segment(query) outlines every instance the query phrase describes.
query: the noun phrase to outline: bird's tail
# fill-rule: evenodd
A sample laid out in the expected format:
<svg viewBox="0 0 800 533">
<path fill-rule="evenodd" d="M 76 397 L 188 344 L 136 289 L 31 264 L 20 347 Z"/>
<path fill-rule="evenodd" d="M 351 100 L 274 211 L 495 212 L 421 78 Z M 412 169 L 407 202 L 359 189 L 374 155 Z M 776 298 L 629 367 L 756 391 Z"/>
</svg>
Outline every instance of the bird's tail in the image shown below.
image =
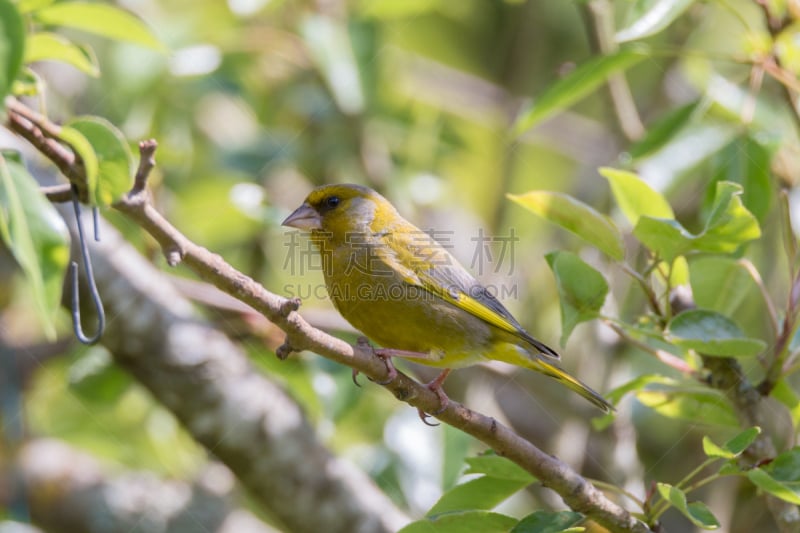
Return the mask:
<svg viewBox="0 0 800 533">
<path fill-rule="evenodd" d="M 605 412 L 614 411 L 614 407 L 604 397 L 582 382 L 556 366 L 540 359 L 531 359 L 528 366 L 533 369 L 559 381 L 567 387 L 580 395 Z"/>
<path fill-rule="evenodd" d="M 494 350 L 491 357 L 511 364 L 528 368 L 546 375 L 560 382 L 567 387 L 580 395 L 605 412 L 613 411 L 614 407 L 598 393 L 559 367 L 543 359 L 537 354 L 532 354 L 518 345 L 506 345 L 509 349 Z"/>
</svg>

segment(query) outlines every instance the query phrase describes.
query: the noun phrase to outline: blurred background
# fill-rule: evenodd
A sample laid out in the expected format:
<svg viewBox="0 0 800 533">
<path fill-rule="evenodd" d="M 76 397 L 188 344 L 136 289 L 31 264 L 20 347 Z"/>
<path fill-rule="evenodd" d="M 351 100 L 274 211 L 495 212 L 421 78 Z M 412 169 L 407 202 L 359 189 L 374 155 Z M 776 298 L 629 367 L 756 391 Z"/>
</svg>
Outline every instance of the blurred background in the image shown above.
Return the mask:
<svg viewBox="0 0 800 533">
<path fill-rule="evenodd" d="M 645 1 L 485 0 L 125 0 L 117 3 L 141 17 L 170 51 L 162 53 L 77 32 L 65 34 L 96 49 L 102 74 L 94 79 L 63 64 L 39 63 L 35 68 L 48 82 L 48 115 L 57 121 L 83 113 L 104 116 L 133 140 L 156 138 L 158 166 L 150 183 L 158 209 L 192 240 L 216 253 L 278 294 L 303 298 L 302 313 L 310 322 L 352 342 L 358 336 L 334 311 L 325 293 L 319 266 L 306 238 L 279 225 L 316 184 L 346 182 L 369 185 L 388 197 L 405 217 L 432 233 L 500 298 L 531 334 L 562 351 L 564 367 L 599 391 L 607 391 L 639 375 L 652 372 L 671 375 L 669 369 L 626 344 L 596 321 L 579 326 L 562 346 L 558 293 L 544 255 L 554 249 L 571 249 L 610 278 L 612 291 L 604 311 L 624 316 L 641 312 L 643 300 L 598 252 L 508 200 L 506 194 L 539 189 L 566 192 L 619 220 L 606 180 L 596 172 L 600 166 L 635 167 L 650 184 L 665 193 L 687 228 L 700 221 L 711 182 L 725 177 L 772 190 L 793 184 L 797 139 L 777 85 L 768 79 L 757 99 L 748 100 L 752 58 L 766 30 L 757 1 L 696 2 L 665 30 L 647 39 L 654 52 L 629 70 L 617 100 L 603 87 L 517 137 L 510 130 L 521 110 L 550 86 L 604 49 L 601 25 L 623 28 L 654 3 Z M 269 523 L 269 519 L 148 392 L 115 364 L 104 347 L 83 347 L 71 341 L 67 312 L 60 317 L 59 344 L 45 342 L 26 295 L 26 284 L 6 253 L 0 261 L 2 364 L 14 364 L 14 372 L 2 372 L 3 447 L 8 451 L 29 438 L 56 438 L 114 473 L 134 471 L 160 479 L 229 484 L 234 502 Z M 322 441 L 336 453 L 358 464 L 409 517 L 420 517 L 460 478 L 465 458 L 484 450 L 484 445 L 448 426 L 426 427 L 413 409 L 362 378 L 362 388 L 353 385 L 350 371 L 309 352 L 280 362 L 273 353 L 283 340 L 281 332 L 196 282 L 187 268 L 169 269 L 156 244 L 131 222 L 109 209 L 104 215 L 192 299 L 205 316 L 244 347 L 252 362 L 300 403 Z M 643 496 L 654 480 L 672 480 L 687 473 L 702 460 L 701 436 L 730 437 L 730 429 L 670 419 L 626 398 L 613 425 L 597 431 L 590 422 L 600 413 L 542 376 L 500 364 L 458 370 L 445 385 L 449 396 L 514 427 L 522 436 L 586 474 Z M 750 510 L 753 488 L 720 482 L 701 495 L 728 531 L 752 531 L 770 520 L 763 506 Z M 502 512 L 520 517 L 538 508 L 564 508 L 556 494 L 535 485 L 500 506 Z M 692 117 L 665 143 L 644 147 L 636 143 L 653 124 L 677 111 Z M 772 289 L 787 283 L 768 238 L 752 255 Z M 5 500 L 0 517 L 24 518 L 28 503 Z M 692 526 L 676 513 L 665 515 L 665 531 L 692 531 Z M 768 228 L 772 203 L 748 206 Z M 399 368 L 427 381 L 436 371 L 399 363 Z M 763 328 L 759 318 L 742 313 L 755 332 Z M 753 154 L 769 154 L 748 173 Z"/>
</svg>

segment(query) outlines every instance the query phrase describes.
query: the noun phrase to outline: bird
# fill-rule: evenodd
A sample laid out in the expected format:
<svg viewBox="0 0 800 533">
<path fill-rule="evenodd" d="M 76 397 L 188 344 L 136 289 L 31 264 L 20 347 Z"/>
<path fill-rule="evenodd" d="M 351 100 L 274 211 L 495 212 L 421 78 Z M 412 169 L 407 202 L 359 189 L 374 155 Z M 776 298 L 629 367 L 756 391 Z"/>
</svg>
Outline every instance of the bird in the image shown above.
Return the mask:
<svg viewBox="0 0 800 533">
<path fill-rule="evenodd" d="M 439 414 L 448 406 L 449 399 L 441 386 L 451 370 L 490 360 L 497 360 L 541 373 L 558 381 L 605 412 L 613 411 L 613 406 L 598 393 L 558 366 L 560 356 L 556 351 L 529 334 L 493 294 L 482 285 L 434 238 L 404 218 L 389 201 L 371 188 L 354 184 L 329 184 L 314 188 L 301 204 L 283 221 L 281 225 L 309 232 L 311 241 L 320 254 L 326 289 L 335 308 L 352 326 L 381 347 L 374 352 L 386 361 L 390 381 L 397 375 L 390 358 L 399 357 L 444 370 L 426 386 L 439 397 L 441 407 L 434 415 Z M 427 414 L 420 410 L 420 416 L 426 424 Z"/>
</svg>

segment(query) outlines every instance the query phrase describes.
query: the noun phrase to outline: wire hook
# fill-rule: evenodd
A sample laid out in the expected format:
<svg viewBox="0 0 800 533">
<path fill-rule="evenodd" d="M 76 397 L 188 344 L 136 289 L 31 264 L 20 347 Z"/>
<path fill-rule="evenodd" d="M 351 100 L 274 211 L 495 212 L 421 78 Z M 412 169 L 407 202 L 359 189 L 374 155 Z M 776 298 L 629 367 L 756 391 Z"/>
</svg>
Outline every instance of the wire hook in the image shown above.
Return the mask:
<svg viewBox="0 0 800 533">
<path fill-rule="evenodd" d="M 85 240 L 83 226 L 80 214 L 80 206 L 77 188 L 73 187 L 72 203 L 75 214 L 79 240 L 79 245 L 89 287 L 89 291 L 97 316 L 97 331 L 92 337 L 87 337 L 82 330 L 80 313 L 78 271 L 78 264 L 75 260 L 71 262 L 69 272 L 72 287 L 71 310 L 74 334 L 81 343 L 90 345 L 96 343 L 102 336 L 105 326 L 105 315 L 103 305 L 96 286 L 87 244 Z M 94 239 L 99 242 L 98 221 L 97 207 L 93 207 Z"/>
</svg>

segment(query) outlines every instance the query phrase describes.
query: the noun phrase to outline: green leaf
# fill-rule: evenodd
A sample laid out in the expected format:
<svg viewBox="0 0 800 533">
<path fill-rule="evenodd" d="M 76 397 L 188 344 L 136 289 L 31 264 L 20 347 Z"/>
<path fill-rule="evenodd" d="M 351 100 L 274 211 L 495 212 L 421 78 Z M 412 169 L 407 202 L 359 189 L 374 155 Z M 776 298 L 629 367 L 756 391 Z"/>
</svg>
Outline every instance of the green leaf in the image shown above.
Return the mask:
<svg viewBox="0 0 800 533">
<path fill-rule="evenodd" d="M 690 273 L 690 282 L 696 305 L 701 308 L 717 311 L 726 315 L 733 315 L 740 307 L 749 294 L 761 294 L 748 269 L 740 262 L 730 257 L 724 256 L 706 256 L 692 259 L 689 269 Z"/>
<path fill-rule="evenodd" d="M 683 128 L 688 123 L 699 107 L 699 99 L 688 104 L 669 110 L 664 116 L 649 127 L 643 138 L 632 145 L 628 151 L 628 155 L 634 160 L 644 157 L 656 151 L 664 146 L 675 137 L 677 132 Z"/>
<path fill-rule="evenodd" d="M 492 453 L 488 453 L 475 457 L 465 458 L 468 467 L 464 474 L 484 474 L 491 477 L 519 481 L 528 484 L 535 482 L 536 478 L 521 467 L 507 458 Z"/>
<path fill-rule="evenodd" d="M 721 447 L 717 445 L 706 436 L 703 437 L 703 445 L 704 453 L 709 457 L 714 457 L 726 459 L 732 459 L 737 457 L 748 448 L 761 432 L 760 427 L 751 427 L 737 435 L 728 441 Z"/>
<path fill-rule="evenodd" d="M 609 76 L 617 72 L 630 68 L 648 56 L 648 48 L 641 46 L 623 48 L 615 53 L 593 58 L 577 67 L 569 74 L 552 85 L 518 116 L 512 129 L 514 135 L 520 135 L 550 116 L 569 107 L 589 94 L 604 83 Z"/>
<path fill-rule="evenodd" d="M 556 278 L 560 301 L 562 324 L 562 335 L 561 340 L 562 346 L 577 324 L 596 318 L 604 303 L 608 290 L 608 284 L 601 274 L 574 254 L 566 251 L 557 251 L 546 254 L 546 259 Z"/>
<path fill-rule="evenodd" d="M 679 390 L 640 390 L 635 392 L 636 398 L 644 405 L 669 418 L 732 427 L 739 427 L 738 419 L 732 408 L 722 394 L 714 390 L 697 390 L 691 389 Z"/>
<path fill-rule="evenodd" d="M 625 28 L 617 32 L 615 36 L 615 40 L 620 43 L 639 39 L 653 35 L 663 30 L 686 10 L 695 0 L 657 0 L 641 17 Z"/>
<path fill-rule="evenodd" d="M 742 203 L 759 221 L 763 221 L 770 209 L 772 201 L 776 193 L 773 183 L 771 171 L 771 161 L 776 148 L 775 143 L 762 143 L 749 136 L 741 136 L 733 141 L 721 151 L 713 161 L 714 175 L 712 181 L 713 185 L 723 180 L 740 184 L 743 190 L 742 197 Z"/>
<path fill-rule="evenodd" d="M 605 394 L 606 399 L 615 404 L 617 404 L 628 393 L 643 389 L 648 385 L 653 384 L 667 385 L 675 387 L 681 385 L 677 380 L 657 374 L 646 374 L 635 378 L 613 389 Z"/>
<path fill-rule="evenodd" d="M 733 253 L 744 243 L 759 238 L 761 234 L 759 225 L 755 217 L 743 205 L 741 196 L 743 190 L 741 185 L 725 181 L 717 183 L 715 199 L 704 232 L 697 237 L 694 247 L 700 251 L 722 253 Z"/>
<path fill-rule="evenodd" d="M 700 501 L 687 504 L 686 494 L 676 487 L 663 483 L 657 483 L 657 488 L 660 495 L 677 509 L 695 525 L 702 528 L 711 530 L 719 528 L 720 524 L 705 504 Z"/>
<path fill-rule="evenodd" d="M 38 61 L 49 60 L 64 62 L 93 77 L 99 76 L 99 66 L 96 58 L 90 48 L 78 46 L 66 39 L 56 34 L 45 32 L 32 34 L 29 38 L 24 60 L 26 64 Z"/>
<path fill-rule="evenodd" d="M 504 515 L 487 511 L 465 511 L 445 514 L 417 521 L 410 524 L 401 529 L 398 533 L 473 533 L 477 531 L 484 533 L 506 533 L 518 522 L 514 518 Z"/>
<path fill-rule="evenodd" d="M 59 307 L 64 273 L 69 257 L 68 232 L 63 221 L 51 204 L 41 193 L 35 180 L 22 165 L 0 158 L 0 235 L 22 269 L 31 288 L 31 297 L 48 338 L 55 338 L 54 316 Z"/>
<path fill-rule="evenodd" d="M 584 518 L 582 514 L 570 511 L 551 512 L 547 511 L 536 511 L 524 517 L 509 533 L 560 533 L 585 531 L 584 527 L 576 527 Z"/>
<path fill-rule="evenodd" d="M 69 369 L 69 385 L 70 391 L 78 395 L 82 400 L 102 405 L 113 405 L 129 387 L 132 383 L 131 376 L 115 365 L 108 351 L 104 348 L 95 346 L 88 349 L 86 353 L 71 365 Z"/>
<path fill-rule="evenodd" d="M 163 51 L 164 47 L 145 24 L 133 14 L 113 6 L 102 4 L 82 2 L 65 2 L 51 5 L 34 11 L 33 16 L 40 23 L 49 25 L 69 27 L 116 40 L 129 42 L 157 50 Z"/>
<path fill-rule="evenodd" d="M 757 220 L 742 204 L 741 197 L 742 189 L 740 185 L 728 182 L 718 182 L 713 206 L 703 231 L 697 235 L 693 235 L 675 220 L 649 217 L 645 215 L 641 216 L 634 229 L 634 235 L 644 244 L 664 260 L 671 261 L 678 256 L 691 252 L 732 253 L 745 243 L 760 237 L 761 233 Z"/>
<path fill-rule="evenodd" d="M 634 226 L 642 215 L 658 218 L 674 219 L 674 213 L 671 207 L 663 195 L 653 189 L 637 175 L 631 172 L 605 167 L 598 172 L 608 180 L 617 203 L 623 213 Z"/>
<path fill-rule="evenodd" d="M 783 500 L 796 505 L 800 505 L 800 484 L 782 482 L 775 479 L 761 468 L 755 468 L 747 472 L 747 476 L 751 482 L 761 489 Z"/>
<path fill-rule="evenodd" d="M 604 394 L 606 399 L 614 405 L 618 405 L 622 398 L 628 393 L 643 389 L 647 385 L 652 383 L 668 385 L 678 386 L 679 382 L 671 378 L 654 374 L 648 374 L 633 379 Z M 613 411 L 604 415 L 595 417 L 591 420 L 593 428 L 597 431 L 602 431 L 613 423 L 616 415 Z"/>
<path fill-rule="evenodd" d="M 0 107 L 2 107 L 3 98 L 10 90 L 21 68 L 25 51 L 25 27 L 21 16 L 14 4 L 8 0 L 0 0 Z"/>
<path fill-rule="evenodd" d="M 667 327 L 668 337 L 674 343 L 682 347 L 692 349 L 704 355 L 731 357 L 754 357 L 763 351 L 766 347 L 766 343 L 759 339 L 745 337 L 739 327 L 727 317 L 717 312 L 700 309 L 693 309 L 679 314 L 672 319 Z"/>
<path fill-rule="evenodd" d="M 778 481 L 795 483 L 800 481 L 800 447 L 796 446 L 781 453 L 771 462 L 762 468 Z"/>
<path fill-rule="evenodd" d="M 789 383 L 787 383 L 786 379 L 781 379 L 773 388 L 770 395 L 784 405 L 789 411 L 792 421 L 793 426 L 800 424 L 800 398 Z"/>
<path fill-rule="evenodd" d="M 634 228 L 633 233 L 643 244 L 663 260 L 670 262 L 691 251 L 692 243 L 695 237 L 677 221 L 672 219 L 657 219 L 645 215 L 640 217 Z"/>
<path fill-rule="evenodd" d="M 615 260 L 623 260 L 624 252 L 622 237 L 618 228 L 606 217 L 588 205 L 568 195 L 562 193 L 543 191 L 532 191 L 519 195 L 507 194 L 509 199 L 545 219 L 556 224 L 578 236 L 599 249 Z"/>
<path fill-rule="evenodd" d="M 458 485 L 444 493 L 426 515 L 430 517 L 454 511 L 481 510 L 490 510 L 513 494 L 530 484 L 531 480 L 504 479 L 487 476 L 483 476 Z"/>
<path fill-rule="evenodd" d="M 761 428 L 757 426 L 754 426 L 743 431 L 732 438 L 725 443 L 724 448 L 732 453 L 736 456 L 738 456 L 746 450 L 755 440 L 761 432 Z"/>
<path fill-rule="evenodd" d="M 21 13 L 25 14 L 42 8 L 53 3 L 56 0 L 19 0 L 17 6 L 20 12 Z"/>
<path fill-rule="evenodd" d="M 99 117 L 80 117 L 70 121 L 67 125 L 84 136 L 91 145 L 97 158 L 98 170 L 98 179 L 96 197 L 96 204 L 105 206 L 110 205 L 119 199 L 130 190 L 133 182 L 134 160 L 127 142 L 123 134 L 108 121 Z"/>
<path fill-rule="evenodd" d="M 79 131 L 68 126 L 63 126 L 59 134 L 60 139 L 69 145 L 78 156 L 83 163 L 90 203 L 93 205 L 99 205 L 97 193 L 98 185 L 99 160 L 89 140 Z"/>
</svg>

